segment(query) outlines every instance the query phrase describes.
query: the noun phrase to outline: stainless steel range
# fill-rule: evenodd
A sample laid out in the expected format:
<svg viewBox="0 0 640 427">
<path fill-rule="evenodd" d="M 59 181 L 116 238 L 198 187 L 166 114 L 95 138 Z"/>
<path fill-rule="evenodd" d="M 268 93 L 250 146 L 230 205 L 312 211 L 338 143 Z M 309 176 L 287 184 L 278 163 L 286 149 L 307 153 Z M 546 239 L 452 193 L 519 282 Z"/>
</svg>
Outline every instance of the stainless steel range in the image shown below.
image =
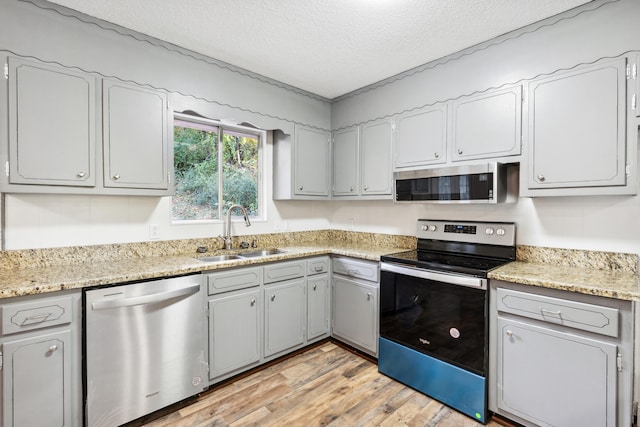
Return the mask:
<svg viewBox="0 0 640 427">
<path fill-rule="evenodd" d="M 515 223 L 427 220 L 418 220 L 417 230 L 418 244 L 416 250 L 384 256 L 381 261 L 379 371 L 432 397 L 483 423 L 488 420 L 487 398 L 488 344 L 488 272 L 515 259 Z"/>
</svg>

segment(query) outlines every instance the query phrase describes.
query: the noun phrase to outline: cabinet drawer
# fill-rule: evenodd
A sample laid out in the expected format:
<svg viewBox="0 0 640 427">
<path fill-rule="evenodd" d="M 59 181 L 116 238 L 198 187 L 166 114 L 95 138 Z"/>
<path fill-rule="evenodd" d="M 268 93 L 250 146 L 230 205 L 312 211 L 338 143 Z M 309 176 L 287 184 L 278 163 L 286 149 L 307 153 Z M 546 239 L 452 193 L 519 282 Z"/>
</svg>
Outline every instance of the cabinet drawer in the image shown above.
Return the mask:
<svg viewBox="0 0 640 427">
<path fill-rule="evenodd" d="M 347 258 L 333 258 L 333 272 L 339 274 L 352 277 L 356 277 L 374 282 L 379 282 L 379 263 L 355 260 Z"/>
<path fill-rule="evenodd" d="M 497 311 L 513 314 L 546 322 L 570 327 L 613 337 L 618 337 L 618 320 L 619 316 L 618 309 L 533 294 L 506 289 L 497 288 Z"/>
<path fill-rule="evenodd" d="M 235 290 L 258 286 L 261 284 L 263 275 L 262 267 L 251 267 L 249 268 L 245 268 L 214 273 L 209 273 L 205 275 L 209 295 Z"/>
<path fill-rule="evenodd" d="M 70 323 L 72 320 L 72 307 L 73 305 L 71 297 L 63 297 L 61 298 L 49 298 L 31 302 L 24 302 L 2 305 L 2 324 L 1 329 L 3 335 Z"/>
<path fill-rule="evenodd" d="M 302 277 L 305 275 L 305 260 L 297 260 L 295 261 L 289 261 L 268 265 L 264 267 L 264 282 L 265 284 Z"/>
<path fill-rule="evenodd" d="M 326 273 L 329 271 L 329 257 L 324 256 L 322 257 L 312 258 L 307 260 L 307 274 L 308 276 L 317 274 Z"/>
</svg>

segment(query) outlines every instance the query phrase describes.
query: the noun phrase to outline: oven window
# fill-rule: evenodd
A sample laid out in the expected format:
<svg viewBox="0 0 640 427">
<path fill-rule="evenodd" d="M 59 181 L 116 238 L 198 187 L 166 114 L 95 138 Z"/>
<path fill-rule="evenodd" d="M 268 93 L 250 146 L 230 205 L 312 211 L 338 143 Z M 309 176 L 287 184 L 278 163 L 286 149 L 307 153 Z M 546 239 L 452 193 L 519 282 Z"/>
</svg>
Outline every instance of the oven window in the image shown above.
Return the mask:
<svg viewBox="0 0 640 427">
<path fill-rule="evenodd" d="M 380 303 L 380 336 L 484 376 L 486 365 L 486 347 L 488 339 L 486 322 L 487 294 L 485 290 L 449 284 L 383 271 L 382 272 Z"/>
</svg>

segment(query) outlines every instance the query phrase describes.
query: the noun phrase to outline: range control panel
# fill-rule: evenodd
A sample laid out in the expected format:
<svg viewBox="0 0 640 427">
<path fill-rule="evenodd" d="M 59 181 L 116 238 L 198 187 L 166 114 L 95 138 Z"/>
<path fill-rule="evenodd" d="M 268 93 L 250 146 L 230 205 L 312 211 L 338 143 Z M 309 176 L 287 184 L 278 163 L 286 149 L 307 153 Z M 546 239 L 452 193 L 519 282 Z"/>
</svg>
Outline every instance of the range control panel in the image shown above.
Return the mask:
<svg viewBox="0 0 640 427">
<path fill-rule="evenodd" d="M 431 220 L 425 219 L 418 220 L 416 237 L 419 239 L 430 239 L 463 242 L 511 246 L 515 245 L 515 223 L 489 222 L 461 221 Z"/>
</svg>

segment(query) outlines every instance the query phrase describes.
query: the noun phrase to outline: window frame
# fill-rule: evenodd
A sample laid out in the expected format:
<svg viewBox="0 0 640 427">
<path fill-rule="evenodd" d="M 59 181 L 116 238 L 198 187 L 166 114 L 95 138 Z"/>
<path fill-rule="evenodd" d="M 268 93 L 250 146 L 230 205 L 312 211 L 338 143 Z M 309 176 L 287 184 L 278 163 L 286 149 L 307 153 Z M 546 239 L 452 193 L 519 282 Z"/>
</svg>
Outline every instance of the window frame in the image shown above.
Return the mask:
<svg viewBox="0 0 640 427">
<path fill-rule="evenodd" d="M 172 129 L 172 136 L 177 122 L 185 122 L 208 127 L 217 132 L 217 147 L 218 161 L 221 162 L 222 156 L 222 139 L 225 129 L 229 133 L 238 133 L 256 137 L 258 141 L 258 145 L 257 149 L 258 155 L 257 163 L 258 167 L 257 178 L 257 193 L 258 215 L 250 215 L 251 220 L 257 222 L 266 221 L 266 193 L 267 189 L 265 183 L 266 166 L 265 153 L 265 145 L 267 142 L 267 131 L 262 129 L 241 124 L 230 123 L 222 120 L 216 120 L 184 113 L 174 112 L 174 117 Z M 219 218 L 215 219 L 174 219 L 170 212 L 170 220 L 172 225 L 179 225 L 224 223 L 227 215 L 222 213 L 223 199 L 223 174 L 219 173 L 218 185 L 219 209 Z M 237 216 L 237 212 L 232 212 L 232 218 Z M 172 161 L 173 172 L 175 175 L 175 167 Z M 219 162 L 219 169 L 222 173 L 221 165 Z M 171 208 L 173 205 L 173 197 L 172 195 Z"/>
</svg>

